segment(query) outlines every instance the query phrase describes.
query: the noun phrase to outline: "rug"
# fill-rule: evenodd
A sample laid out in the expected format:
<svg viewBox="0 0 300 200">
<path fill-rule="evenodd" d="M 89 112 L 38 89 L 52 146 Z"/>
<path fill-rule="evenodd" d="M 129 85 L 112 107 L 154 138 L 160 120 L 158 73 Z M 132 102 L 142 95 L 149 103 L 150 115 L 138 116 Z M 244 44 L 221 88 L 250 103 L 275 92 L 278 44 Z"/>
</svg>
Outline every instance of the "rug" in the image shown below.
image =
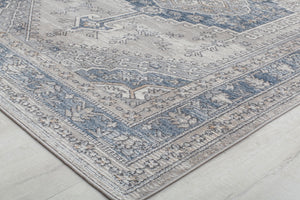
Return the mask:
<svg viewBox="0 0 300 200">
<path fill-rule="evenodd" d="M 145 199 L 156 193 L 246 137 L 271 121 L 300 104 L 300 9 L 299 0 L 95 0 L 0 0 L 0 108 L 26 131 L 91 184 L 112 199 Z"/>
</svg>

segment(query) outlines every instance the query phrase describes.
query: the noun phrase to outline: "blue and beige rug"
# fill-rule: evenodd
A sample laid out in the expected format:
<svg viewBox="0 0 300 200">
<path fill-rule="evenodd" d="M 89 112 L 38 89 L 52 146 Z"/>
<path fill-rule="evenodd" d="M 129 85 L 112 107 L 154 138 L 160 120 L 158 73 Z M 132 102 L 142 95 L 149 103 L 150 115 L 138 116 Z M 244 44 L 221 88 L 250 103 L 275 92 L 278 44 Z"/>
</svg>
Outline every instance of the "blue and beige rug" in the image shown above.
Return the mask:
<svg viewBox="0 0 300 200">
<path fill-rule="evenodd" d="M 0 0 L 0 108 L 36 139 L 94 186 L 112 199 L 144 199 L 159 191 L 221 152 L 243 139 L 267 123 L 300 104 L 300 9 L 299 0 L 82 0 Z"/>
</svg>

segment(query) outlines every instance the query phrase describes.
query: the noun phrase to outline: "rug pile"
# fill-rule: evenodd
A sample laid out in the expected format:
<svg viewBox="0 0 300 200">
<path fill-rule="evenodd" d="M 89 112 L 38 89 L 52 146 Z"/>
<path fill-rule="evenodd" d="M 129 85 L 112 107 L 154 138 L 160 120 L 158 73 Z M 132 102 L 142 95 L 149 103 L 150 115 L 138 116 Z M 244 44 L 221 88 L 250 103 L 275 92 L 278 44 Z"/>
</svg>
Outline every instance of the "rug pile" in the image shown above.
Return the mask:
<svg viewBox="0 0 300 200">
<path fill-rule="evenodd" d="M 47 148 L 95 187 L 112 199 L 145 199 L 177 180 L 210 159 L 243 139 L 274 119 L 300 104 L 300 9 L 299 0 L 109 0 L 0 0 L 0 110 L 5 113 Z"/>
</svg>

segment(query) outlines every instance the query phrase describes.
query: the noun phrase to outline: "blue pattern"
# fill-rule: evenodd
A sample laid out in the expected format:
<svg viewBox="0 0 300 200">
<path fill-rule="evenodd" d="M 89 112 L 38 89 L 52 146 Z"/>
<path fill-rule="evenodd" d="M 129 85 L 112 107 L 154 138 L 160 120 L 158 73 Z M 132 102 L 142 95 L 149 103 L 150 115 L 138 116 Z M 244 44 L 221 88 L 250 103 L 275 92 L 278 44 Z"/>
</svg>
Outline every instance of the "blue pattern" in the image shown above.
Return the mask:
<svg viewBox="0 0 300 200">
<path fill-rule="evenodd" d="M 8 0 L 0 0 L 0 8 L 3 8 L 7 6 L 8 4 Z"/>
<path fill-rule="evenodd" d="M 62 116 L 79 129 L 96 140 L 100 138 L 112 145 L 118 154 L 128 160 L 132 160 L 152 148 L 192 129 L 208 121 L 214 117 L 234 107 L 238 104 L 276 85 L 300 72 L 300 50 L 262 68 L 249 73 L 226 84 L 210 90 L 196 97 L 182 105 L 170 109 L 139 124 L 134 127 L 130 127 L 120 121 L 103 109 L 96 105 L 45 73 L 36 66 L 32 64 L 15 54 L 5 47 L 1 45 L 0 64 L 0 72 L 2 76 L 7 76 L 19 84 L 25 90 L 49 108 Z M 14 60 L 21 60 L 27 68 L 20 73 L 17 73 L 4 67 L 8 65 L 13 67 L 13 62 L 5 59 L 6 55 L 13 55 Z M 137 138 L 131 146 L 125 146 L 121 142 L 131 137 Z M 279 70 L 277 67 L 282 64 L 286 65 L 288 70 Z M 71 94 L 73 98 L 68 98 Z"/>
<path fill-rule="evenodd" d="M 191 82 L 191 81 L 186 80 L 169 76 L 162 75 L 157 73 L 148 73 L 142 74 L 137 71 L 133 70 L 112 70 L 112 71 L 101 69 L 92 69 L 87 71 L 83 70 L 77 71 L 77 75 L 78 74 L 87 80 L 92 82 L 113 83 L 123 84 L 132 89 L 135 89 L 146 85 L 159 86 L 169 87 L 174 88 L 181 87 Z"/>
<path fill-rule="evenodd" d="M 299 18 L 296 1 L 260 0 L 119 0 L 117 7 L 115 1 L 75 0 L 47 0 L 47 7 L 44 0 L 0 0 L 0 105 L 0 109 L 22 125 L 35 138 L 87 179 L 91 183 L 114 199 L 140 199 L 145 198 L 177 179 L 179 174 L 185 173 L 254 132 L 256 128 L 264 125 L 300 103 L 300 57 Z"/>
<path fill-rule="evenodd" d="M 210 27 L 213 26 L 219 27 L 223 29 L 229 29 L 238 32 L 242 32 L 276 20 L 294 13 L 279 6 L 275 3 L 270 0 L 264 0 L 260 1 L 252 0 L 247 0 L 249 9 L 249 12 L 243 13 L 239 13 L 235 15 L 230 15 L 222 11 L 224 10 L 217 10 L 213 14 L 197 12 L 197 10 L 192 12 L 188 10 L 180 10 L 161 7 L 156 1 L 152 0 L 125 0 L 133 5 L 136 12 L 109 18 L 103 19 L 94 19 L 87 16 L 80 17 L 79 26 L 74 29 L 80 28 L 97 29 L 109 30 L 111 28 L 105 25 L 105 23 L 138 15 L 143 14 L 150 16 L 159 16 L 166 19 L 171 19 L 175 20 L 179 22 L 187 22 L 193 24 L 202 24 Z"/>
<path fill-rule="evenodd" d="M 188 130 L 208 121 L 214 117 L 226 111 L 227 111 L 250 98 L 278 84 L 292 76 L 300 72 L 300 51 L 298 51 L 262 68 L 249 73 L 243 77 L 233 80 L 229 83 L 218 87 L 204 93 L 192 99 L 190 102 L 183 106 L 181 105 L 171 109 L 156 117 L 147 121 L 151 123 L 151 131 L 144 131 L 145 135 L 153 136 L 153 138 L 157 138 L 156 134 L 159 132 L 164 134 L 168 140 L 183 133 Z M 179 127 L 175 125 L 169 117 L 170 113 L 183 113 L 187 116 L 192 116 L 197 122 L 189 125 L 188 127 Z M 290 67 L 291 71 L 281 71 L 276 68 L 278 64 L 285 64 Z M 250 77 L 254 77 L 254 81 L 260 82 L 261 86 L 259 88 L 250 82 L 249 83 Z M 227 97 L 225 99 L 215 100 L 214 98 L 221 94 Z M 143 123 L 145 124 L 139 125 L 140 129 L 148 122 Z M 152 123 L 154 119 L 155 123 Z"/>
<path fill-rule="evenodd" d="M 224 15 L 221 13 L 217 16 L 198 13 L 192 13 L 168 9 L 163 8 L 161 12 L 150 14 L 152 13 L 145 13 L 152 16 L 157 15 L 167 19 L 173 19 L 177 21 L 185 21 L 194 24 L 203 24 L 209 26 L 216 26 L 225 29 L 230 29 L 239 32 L 241 32 L 275 20 L 286 16 L 293 13 L 280 7 L 275 3 L 270 0 L 258 1 L 248 0 L 249 7 L 251 11 L 247 14 L 234 16 Z M 153 10 L 160 6 L 152 0 L 144 1 L 126 0 L 135 6 L 135 9 L 139 11 L 144 8 L 148 6 L 153 7 Z"/>
</svg>

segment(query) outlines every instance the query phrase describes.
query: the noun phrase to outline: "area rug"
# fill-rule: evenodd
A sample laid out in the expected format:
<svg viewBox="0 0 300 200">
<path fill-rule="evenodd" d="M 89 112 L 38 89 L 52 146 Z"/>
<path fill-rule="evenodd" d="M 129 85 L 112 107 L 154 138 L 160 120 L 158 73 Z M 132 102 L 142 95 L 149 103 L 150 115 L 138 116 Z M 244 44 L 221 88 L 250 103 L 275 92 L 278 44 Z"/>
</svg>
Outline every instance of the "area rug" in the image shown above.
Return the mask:
<svg viewBox="0 0 300 200">
<path fill-rule="evenodd" d="M 36 139 L 90 183 L 111 199 L 145 199 L 156 193 L 246 137 L 272 120 L 300 104 L 300 8 L 298 0 L 95 0 L 0 0 L 0 109 L 4 112 Z"/>
</svg>

